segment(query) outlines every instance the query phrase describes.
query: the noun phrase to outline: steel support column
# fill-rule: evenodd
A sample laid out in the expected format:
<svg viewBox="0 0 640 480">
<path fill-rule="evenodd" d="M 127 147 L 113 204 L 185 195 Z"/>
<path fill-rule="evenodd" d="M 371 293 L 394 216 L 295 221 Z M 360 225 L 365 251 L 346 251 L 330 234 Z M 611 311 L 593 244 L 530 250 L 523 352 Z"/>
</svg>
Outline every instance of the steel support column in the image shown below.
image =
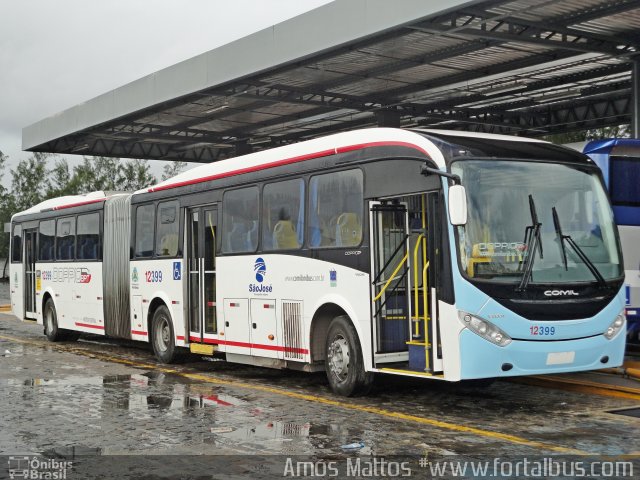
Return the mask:
<svg viewBox="0 0 640 480">
<path fill-rule="evenodd" d="M 636 57 L 633 59 L 632 66 L 631 87 L 632 93 L 631 120 L 631 138 L 640 138 L 640 58 Z"/>
<path fill-rule="evenodd" d="M 381 110 L 375 112 L 377 123 L 379 127 L 390 127 L 399 128 L 401 125 L 401 112 L 394 110 Z"/>
</svg>

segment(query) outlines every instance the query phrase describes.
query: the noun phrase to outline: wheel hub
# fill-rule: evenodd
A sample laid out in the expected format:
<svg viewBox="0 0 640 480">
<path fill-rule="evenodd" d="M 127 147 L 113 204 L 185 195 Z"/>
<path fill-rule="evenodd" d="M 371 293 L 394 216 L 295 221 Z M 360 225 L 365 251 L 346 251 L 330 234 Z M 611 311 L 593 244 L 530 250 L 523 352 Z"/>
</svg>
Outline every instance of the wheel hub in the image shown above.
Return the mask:
<svg viewBox="0 0 640 480">
<path fill-rule="evenodd" d="M 158 334 L 156 337 L 158 346 L 161 351 L 166 351 L 170 342 L 170 328 L 167 319 L 163 318 L 158 322 Z"/>
<path fill-rule="evenodd" d="M 328 356 L 330 369 L 332 373 L 341 380 L 345 379 L 348 373 L 350 356 L 349 346 L 347 340 L 338 335 L 329 346 Z"/>
</svg>

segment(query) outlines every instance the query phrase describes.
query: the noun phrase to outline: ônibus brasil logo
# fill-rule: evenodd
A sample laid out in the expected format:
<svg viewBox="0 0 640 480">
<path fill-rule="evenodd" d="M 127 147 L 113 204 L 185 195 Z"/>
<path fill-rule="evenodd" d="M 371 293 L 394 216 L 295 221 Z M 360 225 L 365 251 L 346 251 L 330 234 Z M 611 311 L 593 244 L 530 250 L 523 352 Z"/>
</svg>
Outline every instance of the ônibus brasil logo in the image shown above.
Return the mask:
<svg viewBox="0 0 640 480">
<path fill-rule="evenodd" d="M 255 278 L 258 284 L 249 283 L 249 293 L 272 293 L 272 285 L 263 284 L 267 271 L 266 264 L 263 258 L 259 257 L 255 260 L 253 269 L 255 276 Z"/>
</svg>

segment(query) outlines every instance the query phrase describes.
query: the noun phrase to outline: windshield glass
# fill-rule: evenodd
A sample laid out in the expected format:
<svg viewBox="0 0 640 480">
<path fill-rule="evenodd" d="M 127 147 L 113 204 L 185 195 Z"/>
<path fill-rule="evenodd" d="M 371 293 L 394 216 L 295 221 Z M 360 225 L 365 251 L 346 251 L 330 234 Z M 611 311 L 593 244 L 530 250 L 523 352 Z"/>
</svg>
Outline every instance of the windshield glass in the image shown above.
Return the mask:
<svg viewBox="0 0 640 480">
<path fill-rule="evenodd" d="M 612 212 L 600 180 L 596 174 L 561 164 L 514 161 L 484 160 L 462 160 L 452 163 L 452 173 L 459 175 L 466 190 L 468 205 L 468 223 L 458 228 L 458 252 L 462 270 L 468 277 L 498 282 L 519 284 L 523 276 L 528 255 L 534 254 L 529 283 L 552 283 L 595 282 L 594 274 L 576 252 L 560 242 L 551 211 L 555 207 L 563 236 L 571 238 L 606 280 L 617 279 L 622 275 L 618 243 L 614 226 Z M 538 235 L 534 235 L 536 221 L 540 224 Z M 532 248 L 539 242 L 541 247 Z M 566 253 L 566 267 L 563 257 Z"/>
</svg>

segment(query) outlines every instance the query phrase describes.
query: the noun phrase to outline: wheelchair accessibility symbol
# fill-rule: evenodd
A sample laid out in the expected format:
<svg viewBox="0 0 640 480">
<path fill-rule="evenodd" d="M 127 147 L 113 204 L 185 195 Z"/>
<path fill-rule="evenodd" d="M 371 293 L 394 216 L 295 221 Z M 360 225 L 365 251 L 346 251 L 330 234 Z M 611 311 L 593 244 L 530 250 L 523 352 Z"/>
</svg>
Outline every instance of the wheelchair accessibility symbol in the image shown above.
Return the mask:
<svg viewBox="0 0 640 480">
<path fill-rule="evenodd" d="M 181 280 L 181 262 L 173 262 L 173 279 L 176 280 Z"/>
</svg>

